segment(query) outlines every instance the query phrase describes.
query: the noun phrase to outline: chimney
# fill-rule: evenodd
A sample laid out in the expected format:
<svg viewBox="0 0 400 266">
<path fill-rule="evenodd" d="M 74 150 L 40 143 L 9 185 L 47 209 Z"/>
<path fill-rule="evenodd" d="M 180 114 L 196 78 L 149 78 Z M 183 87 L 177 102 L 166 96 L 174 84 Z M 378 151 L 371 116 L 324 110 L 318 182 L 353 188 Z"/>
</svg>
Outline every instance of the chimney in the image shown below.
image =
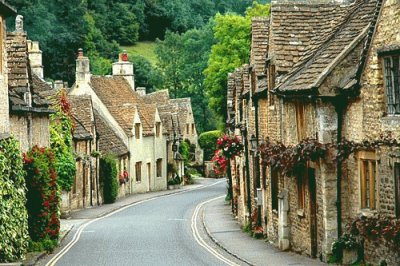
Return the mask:
<svg viewBox="0 0 400 266">
<path fill-rule="evenodd" d="M 141 96 L 145 96 L 146 94 L 146 88 L 144 87 L 138 87 L 137 89 L 136 87 L 136 92 Z"/>
<path fill-rule="evenodd" d="M 56 80 L 54 83 L 54 89 L 57 91 L 61 90 L 64 86 L 64 82 L 61 80 Z"/>
<path fill-rule="evenodd" d="M 78 51 L 78 56 L 76 62 L 76 84 L 83 84 L 81 83 L 88 84 L 90 81 L 91 74 L 90 71 L 90 60 L 88 59 L 89 58 L 84 56 L 82 47 Z"/>
<path fill-rule="evenodd" d="M 113 76 L 116 77 L 118 76 L 123 77 L 127 80 L 133 90 L 135 90 L 134 73 L 133 63 L 129 62 L 128 56 L 126 51 L 124 50 L 119 56 L 119 61 L 115 63 L 114 62 L 112 66 L 113 72 Z"/>
<path fill-rule="evenodd" d="M 39 43 L 38 41 L 34 41 L 28 40 L 27 42 L 30 65 L 32 72 L 40 78 L 43 79 L 44 77 L 43 73 L 42 56 L 42 52 L 39 47 Z"/>
</svg>

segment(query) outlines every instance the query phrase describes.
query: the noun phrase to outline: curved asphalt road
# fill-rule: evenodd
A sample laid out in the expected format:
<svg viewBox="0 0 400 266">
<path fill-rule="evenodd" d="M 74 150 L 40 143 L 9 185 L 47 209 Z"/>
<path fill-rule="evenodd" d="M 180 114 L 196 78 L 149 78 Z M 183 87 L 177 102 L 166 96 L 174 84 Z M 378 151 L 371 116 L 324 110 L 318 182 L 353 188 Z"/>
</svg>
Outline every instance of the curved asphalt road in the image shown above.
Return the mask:
<svg viewBox="0 0 400 266">
<path fill-rule="evenodd" d="M 226 265 L 208 252 L 195 241 L 191 228 L 191 219 L 196 206 L 205 200 L 226 194 L 226 183 L 214 180 L 206 180 L 206 185 L 218 182 L 218 184 L 200 189 L 174 195 L 162 197 L 130 207 L 109 217 L 93 222 L 84 229 L 78 242 L 58 261 L 56 265 Z"/>
</svg>

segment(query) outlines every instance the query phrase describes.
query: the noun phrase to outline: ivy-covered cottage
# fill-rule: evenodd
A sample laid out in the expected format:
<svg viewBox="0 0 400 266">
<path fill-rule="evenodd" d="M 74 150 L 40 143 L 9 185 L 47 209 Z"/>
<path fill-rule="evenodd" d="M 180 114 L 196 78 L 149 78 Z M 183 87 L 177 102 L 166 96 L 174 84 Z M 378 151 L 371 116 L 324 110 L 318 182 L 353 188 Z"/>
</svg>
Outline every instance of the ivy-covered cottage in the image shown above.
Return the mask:
<svg viewBox="0 0 400 266">
<path fill-rule="evenodd" d="M 281 249 L 289 249 L 325 260 L 330 256 L 332 244 L 340 236 L 348 233 L 345 226 L 357 220 L 358 232 L 367 236 L 363 246 L 365 261 L 379 264 L 381 259 L 392 265 L 397 265 L 398 254 L 392 250 L 399 250 L 388 234 L 396 235 L 396 222 L 398 194 L 395 145 L 392 140 L 398 138 L 396 86 L 398 72 L 398 30 L 391 22 L 397 17 L 399 2 L 395 1 L 382 1 L 350 1 L 338 3 L 293 3 L 289 2 L 272 3 L 270 19 L 253 18 L 251 59 L 249 66 L 245 65 L 230 75 L 228 81 L 228 125 L 236 135 L 241 135 L 245 145 L 244 155 L 231 162 L 235 210 L 242 224 L 251 219 L 256 230 L 262 230 L 269 240 Z M 375 216 L 379 214 L 385 217 L 379 232 L 382 241 L 370 241 L 368 234 L 373 229 L 363 229 L 362 224 L 376 224 L 376 218 L 366 221 L 360 216 Z"/>
<path fill-rule="evenodd" d="M 76 76 L 76 81 L 69 94 L 78 96 L 85 95 L 91 95 L 94 108 L 101 117 L 110 125 L 117 136 L 122 140 L 129 151 L 129 160 L 122 161 L 120 165 L 120 175 L 127 171 L 130 188 L 130 193 L 140 193 L 155 190 L 161 190 L 166 188 L 166 164 L 164 163 L 166 159 L 166 138 L 158 111 L 154 104 L 146 104 L 139 93 L 134 89 L 133 64 L 129 62 L 126 53 L 121 54 L 118 62 L 113 64 L 113 76 L 92 76 L 90 72 L 90 63 L 88 58 L 84 56 L 81 50 L 77 59 Z"/>
</svg>

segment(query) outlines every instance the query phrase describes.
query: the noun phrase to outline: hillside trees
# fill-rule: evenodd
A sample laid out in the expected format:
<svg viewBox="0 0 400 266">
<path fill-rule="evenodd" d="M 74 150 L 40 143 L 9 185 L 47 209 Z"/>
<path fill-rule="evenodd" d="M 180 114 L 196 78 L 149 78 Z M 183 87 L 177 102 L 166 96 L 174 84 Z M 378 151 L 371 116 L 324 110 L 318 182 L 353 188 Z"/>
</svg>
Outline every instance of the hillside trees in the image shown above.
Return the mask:
<svg viewBox="0 0 400 266">
<path fill-rule="evenodd" d="M 257 16 L 268 16 L 270 9 L 268 4 L 262 5 L 255 2 L 252 7 L 247 9 L 246 16 L 242 16 L 234 14 L 216 15 L 214 31 L 214 37 L 216 42 L 212 47 L 208 65 L 204 72 L 205 76 L 205 85 L 210 108 L 218 118 L 220 125 L 222 125 L 226 115 L 226 102 L 227 80 L 228 73 L 232 72 L 236 68 L 249 61 L 251 25 L 251 18 Z"/>
</svg>

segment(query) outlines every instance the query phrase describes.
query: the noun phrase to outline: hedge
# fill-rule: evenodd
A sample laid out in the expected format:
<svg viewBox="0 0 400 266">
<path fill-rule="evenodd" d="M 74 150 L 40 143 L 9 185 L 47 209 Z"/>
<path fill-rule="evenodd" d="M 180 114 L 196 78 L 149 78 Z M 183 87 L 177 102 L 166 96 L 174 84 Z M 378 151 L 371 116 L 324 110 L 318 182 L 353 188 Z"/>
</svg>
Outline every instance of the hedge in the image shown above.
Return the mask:
<svg viewBox="0 0 400 266">
<path fill-rule="evenodd" d="M 100 159 L 100 182 L 103 189 L 103 195 L 105 203 L 114 203 L 117 197 L 119 188 L 117 176 L 117 169 L 116 160 L 115 156 L 111 155 L 112 154 L 108 154 Z"/>
<path fill-rule="evenodd" d="M 15 139 L 11 138 L 6 140 L 0 140 L 0 262 L 11 262 L 23 259 L 28 245 L 28 215 L 25 207 L 26 197 L 26 188 L 24 178 L 23 163 L 21 154 L 19 150 L 19 144 Z"/>
<path fill-rule="evenodd" d="M 200 134 L 199 139 L 199 143 L 200 147 L 204 150 L 204 159 L 207 160 L 211 160 L 213 156 L 216 149 L 216 143 L 218 138 L 222 136 L 223 132 L 219 130 L 214 130 L 216 131 L 210 131 Z"/>
</svg>

